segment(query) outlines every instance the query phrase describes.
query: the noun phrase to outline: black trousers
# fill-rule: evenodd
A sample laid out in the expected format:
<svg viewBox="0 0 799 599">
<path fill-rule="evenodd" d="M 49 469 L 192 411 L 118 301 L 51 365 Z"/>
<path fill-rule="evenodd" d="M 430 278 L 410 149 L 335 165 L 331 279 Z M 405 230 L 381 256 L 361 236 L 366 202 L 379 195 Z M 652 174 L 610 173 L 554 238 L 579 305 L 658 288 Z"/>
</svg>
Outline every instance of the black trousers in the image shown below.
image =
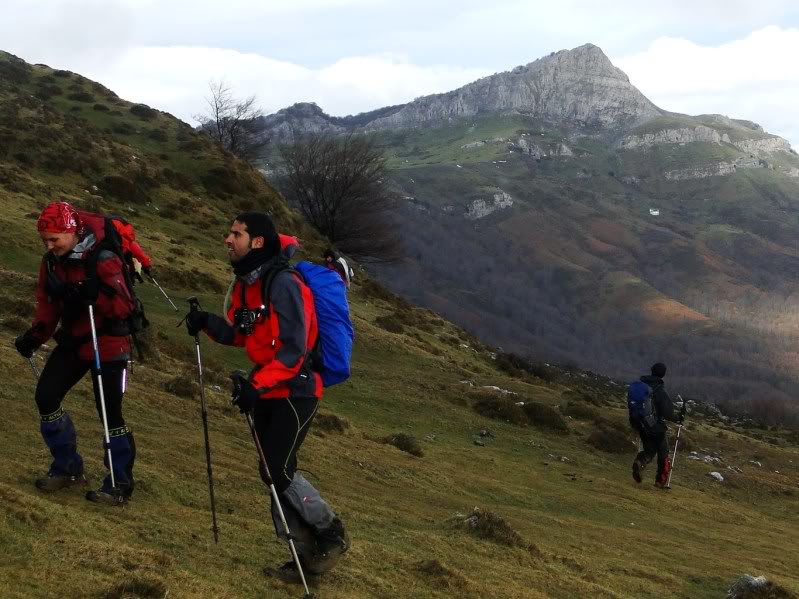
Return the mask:
<svg viewBox="0 0 799 599">
<path fill-rule="evenodd" d="M 667 461 L 669 450 L 667 432 L 652 432 L 640 427 L 639 432 L 643 446 L 643 450 L 637 454 L 636 460 L 644 467 L 657 455 L 657 468 L 656 481 L 666 483 L 665 478 L 668 474 L 667 465 Z"/>
<path fill-rule="evenodd" d="M 318 408 L 318 398 L 302 398 L 261 399 L 255 402 L 253 419 L 257 435 L 264 453 L 269 471 L 278 493 L 283 493 L 292 482 L 297 466 L 297 452 L 303 442 Z M 269 480 L 261 463 L 260 468 L 262 479 L 268 484 Z"/>
<path fill-rule="evenodd" d="M 67 392 L 92 369 L 93 362 L 80 360 L 76 352 L 57 345 L 55 350 L 51 353 L 38 381 L 35 397 L 40 416 L 48 416 L 58 411 Z M 127 361 L 113 361 L 101 363 L 104 395 L 109 430 L 120 429 L 126 425 L 122 413 L 122 402 L 127 381 Z M 92 375 L 96 409 L 102 420 L 102 414 L 96 374 L 92 370 Z"/>
</svg>

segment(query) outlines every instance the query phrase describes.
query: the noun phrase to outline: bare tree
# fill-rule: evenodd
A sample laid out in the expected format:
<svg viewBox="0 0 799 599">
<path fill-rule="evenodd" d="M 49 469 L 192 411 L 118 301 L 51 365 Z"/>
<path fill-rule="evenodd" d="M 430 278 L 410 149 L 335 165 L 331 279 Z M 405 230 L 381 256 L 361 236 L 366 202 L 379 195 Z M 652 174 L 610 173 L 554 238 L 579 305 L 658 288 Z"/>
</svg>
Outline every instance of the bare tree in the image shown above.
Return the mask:
<svg viewBox="0 0 799 599">
<path fill-rule="evenodd" d="M 280 181 L 281 190 L 291 204 L 299 208 L 308 222 L 324 235 L 341 251 L 364 262 L 390 262 L 401 258 L 400 239 L 392 220 L 392 212 L 397 204 L 397 195 L 389 186 L 384 151 L 373 139 L 353 133 L 339 138 L 328 134 L 317 133 L 294 137 L 295 143 L 281 146 L 280 150 L 285 166 L 285 172 Z"/>
<path fill-rule="evenodd" d="M 241 99 L 235 98 L 231 88 L 223 80 L 209 82 L 211 96 L 205 98 L 207 105 L 207 112 L 194 117 L 201 125 L 203 130 L 225 149 L 245 160 L 252 161 L 258 158 L 261 151 L 268 141 L 261 121 L 262 111 L 256 104 L 256 95 Z"/>
</svg>

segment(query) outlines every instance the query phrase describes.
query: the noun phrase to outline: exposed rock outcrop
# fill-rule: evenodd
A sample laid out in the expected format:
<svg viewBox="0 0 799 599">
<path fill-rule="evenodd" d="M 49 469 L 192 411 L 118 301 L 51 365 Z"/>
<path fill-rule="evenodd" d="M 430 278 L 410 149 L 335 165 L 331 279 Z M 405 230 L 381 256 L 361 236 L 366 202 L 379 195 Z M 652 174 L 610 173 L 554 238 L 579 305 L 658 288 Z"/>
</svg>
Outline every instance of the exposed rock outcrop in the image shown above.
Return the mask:
<svg viewBox="0 0 799 599">
<path fill-rule="evenodd" d="M 664 177 L 669 180 L 679 180 L 698 179 L 716 176 L 722 176 L 734 173 L 739 169 L 748 168 L 766 168 L 767 165 L 757 158 L 746 157 L 732 161 L 720 162 L 691 168 L 668 171 L 664 173 Z"/>
<path fill-rule="evenodd" d="M 625 136 L 618 144 L 622 149 L 644 148 L 661 144 L 704 142 L 720 144 L 725 143 L 730 143 L 730 138 L 726 133 L 722 133 L 712 128 L 700 125 L 695 127 L 670 128 L 651 133 Z"/>
<path fill-rule="evenodd" d="M 498 210 L 507 208 L 513 205 L 513 199 L 507 192 L 501 191 L 493 195 L 492 201 L 488 202 L 482 199 L 474 200 L 470 205 L 466 212 L 465 217 L 470 220 L 476 220 L 484 217 Z"/>
</svg>

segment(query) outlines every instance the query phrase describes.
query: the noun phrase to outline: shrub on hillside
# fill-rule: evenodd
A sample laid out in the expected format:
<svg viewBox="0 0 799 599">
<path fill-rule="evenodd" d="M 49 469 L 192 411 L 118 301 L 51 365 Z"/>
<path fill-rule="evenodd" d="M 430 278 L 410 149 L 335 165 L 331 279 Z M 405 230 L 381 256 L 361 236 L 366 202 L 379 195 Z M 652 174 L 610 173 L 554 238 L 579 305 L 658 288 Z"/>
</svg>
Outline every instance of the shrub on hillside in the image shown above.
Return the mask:
<svg viewBox="0 0 799 599">
<path fill-rule="evenodd" d="M 330 432 L 344 433 L 350 426 L 349 422 L 345 419 L 334 414 L 321 413 L 317 413 L 313 422 L 313 429 Z"/>
<path fill-rule="evenodd" d="M 114 123 L 111 127 L 111 131 L 116 134 L 121 135 L 133 135 L 136 131 L 135 127 L 128 123 L 123 122 L 121 123 Z"/>
<path fill-rule="evenodd" d="M 524 410 L 512 401 L 495 393 L 488 391 L 476 391 L 469 393 L 470 398 L 476 399 L 471 408 L 479 414 L 485 417 L 521 426 L 527 425 L 529 421 L 528 417 Z"/>
<path fill-rule="evenodd" d="M 147 137 L 155 141 L 163 143 L 169 141 L 169 137 L 166 131 L 162 129 L 155 129 L 148 132 Z"/>
<path fill-rule="evenodd" d="M 93 110 L 97 111 L 98 112 L 108 112 L 110 111 L 109 107 L 104 104 L 96 103 L 93 106 Z"/>
<path fill-rule="evenodd" d="M 194 396 L 198 389 L 198 385 L 194 377 L 194 372 L 188 371 L 177 375 L 162 384 L 165 391 L 179 397 L 190 398 Z"/>
<path fill-rule="evenodd" d="M 15 57 L 10 57 L 6 60 L 0 60 L 0 80 L 8 81 L 14 84 L 23 84 L 29 81 L 32 75 L 32 67 L 22 60 Z"/>
<path fill-rule="evenodd" d="M 405 330 L 403 324 L 397 319 L 395 314 L 379 315 L 375 320 L 375 324 L 387 331 L 396 334 L 402 334 Z"/>
<path fill-rule="evenodd" d="M 560 413 L 555 409 L 549 405 L 537 402 L 528 402 L 523 406 L 523 410 L 527 417 L 530 424 L 540 428 L 543 428 L 559 432 L 564 432 L 568 431 L 568 424 Z"/>
<path fill-rule="evenodd" d="M 67 94 L 67 98 L 74 101 L 84 103 L 91 103 L 95 101 L 95 97 L 91 93 L 84 91 L 78 91 Z"/>
<path fill-rule="evenodd" d="M 139 192 L 134 182 L 127 178 L 120 175 L 110 175 L 103 178 L 98 184 L 98 188 L 105 193 L 126 202 L 135 202 L 138 200 Z"/>
<path fill-rule="evenodd" d="M 157 115 L 157 111 L 154 109 L 144 104 L 133 104 L 129 109 L 130 113 L 140 118 L 147 120 L 155 118 Z"/>
<path fill-rule="evenodd" d="M 608 453 L 627 453 L 635 449 L 637 443 L 632 440 L 634 435 L 628 426 L 621 423 L 600 418 L 595 421 L 595 430 L 590 433 L 586 439 L 587 443 L 595 448 Z"/>
<path fill-rule="evenodd" d="M 566 415 L 578 420 L 595 420 L 599 415 L 598 411 L 592 407 L 584 403 L 572 400 L 566 400 L 561 403 L 560 407 L 562 414 Z"/>
<path fill-rule="evenodd" d="M 38 98 L 43 100 L 47 100 L 62 93 L 61 87 L 51 84 L 42 84 L 36 88 L 34 95 Z"/>
<path fill-rule="evenodd" d="M 405 452 L 418 457 L 423 457 L 424 453 L 420 443 L 414 436 L 403 433 L 397 433 L 384 437 L 382 440 L 383 443 L 391 445 Z"/>
</svg>

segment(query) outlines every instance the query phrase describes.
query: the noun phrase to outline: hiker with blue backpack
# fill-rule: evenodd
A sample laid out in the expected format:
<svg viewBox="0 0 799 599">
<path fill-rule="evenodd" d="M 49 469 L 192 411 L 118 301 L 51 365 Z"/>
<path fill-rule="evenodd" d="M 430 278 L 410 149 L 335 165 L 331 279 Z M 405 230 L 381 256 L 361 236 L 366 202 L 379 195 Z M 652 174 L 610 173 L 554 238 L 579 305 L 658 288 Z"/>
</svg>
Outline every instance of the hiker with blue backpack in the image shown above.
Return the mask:
<svg viewBox="0 0 799 599">
<path fill-rule="evenodd" d="M 651 375 L 645 375 L 628 387 L 628 406 L 631 426 L 639 433 L 644 449 L 638 453 L 632 465 L 632 476 L 637 483 L 642 483 L 641 472 L 650 461 L 657 456 L 657 468 L 655 486 L 662 489 L 667 488 L 670 466 L 666 421 L 675 421 L 674 408 L 672 401 L 665 389 L 663 378 L 667 369 L 665 364 L 658 362 L 651 367 Z M 682 412 L 678 421 L 682 423 Z"/>
<path fill-rule="evenodd" d="M 318 576 L 331 569 L 350 546 L 349 538 L 340 519 L 318 492 L 297 470 L 297 454 L 317 411 L 324 387 L 340 382 L 349 376 L 349 361 L 352 344 L 352 325 L 349 319 L 344 286 L 337 274 L 321 266 L 303 262 L 291 267 L 287 261 L 296 249 L 296 238 L 278 234 L 271 219 L 263 213 L 245 212 L 236 217 L 225 240 L 235 279 L 225 303 L 225 317 L 198 310 L 188 313 L 186 320 L 190 336 L 203 331 L 217 343 L 244 347 L 254 366 L 248 376 L 234 375 L 234 403 L 251 424 L 259 454 L 261 476 L 265 483 L 277 491 L 272 496 L 272 517 L 278 537 L 292 541 L 292 554 L 296 543 L 299 558 L 276 568 L 266 568 L 264 573 L 291 582 L 304 582 L 303 571 Z"/>
</svg>

